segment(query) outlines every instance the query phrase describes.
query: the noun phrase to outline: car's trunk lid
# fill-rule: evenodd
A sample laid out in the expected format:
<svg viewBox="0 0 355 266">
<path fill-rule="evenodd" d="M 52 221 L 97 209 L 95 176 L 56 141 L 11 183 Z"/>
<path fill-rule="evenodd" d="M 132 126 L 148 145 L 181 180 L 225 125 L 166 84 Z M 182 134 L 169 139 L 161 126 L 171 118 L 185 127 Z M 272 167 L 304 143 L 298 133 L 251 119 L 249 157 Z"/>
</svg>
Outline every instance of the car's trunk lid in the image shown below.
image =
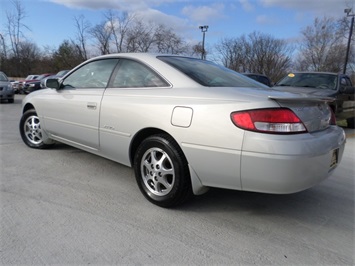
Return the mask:
<svg viewBox="0 0 355 266">
<path fill-rule="evenodd" d="M 283 86 L 275 86 L 271 88 L 274 90 L 299 94 L 303 95 L 307 95 L 317 97 L 331 97 L 337 93 L 337 91 L 335 90 L 330 89 L 326 89 L 307 87 L 301 87 Z"/>
<path fill-rule="evenodd" d="M 281 107 L 286 107 L 291 109 L 302 121 L 309 132 L 313 132 L 323 130 L 329 127 L 331 123 L 332 116 L 332 112 L 328 104 L 330 102 L 334 100 L 333 98 L 325 97 L 321 98 L 317 97 L 293 97 L 273 96 L 269 96 L 269 99 L 276 101 Z"/>
</svg>

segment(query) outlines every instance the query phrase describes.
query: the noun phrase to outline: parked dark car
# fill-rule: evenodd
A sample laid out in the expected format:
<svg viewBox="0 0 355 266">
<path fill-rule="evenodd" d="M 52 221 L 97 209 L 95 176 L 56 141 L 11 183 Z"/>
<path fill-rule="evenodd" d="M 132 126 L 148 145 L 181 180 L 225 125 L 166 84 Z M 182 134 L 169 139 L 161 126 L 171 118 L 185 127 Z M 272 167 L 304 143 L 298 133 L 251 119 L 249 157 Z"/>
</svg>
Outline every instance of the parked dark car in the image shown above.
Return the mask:
<svg viewBox="0 0 355 266">
<path fill-rule="evenodd" d="M 24 93 L 23 89 L 26 83 L 31 82 L 36 80 L 36 78 L 40 75 L 34 74 L 36 75 L 33 74 L 29 75 L 23 80 L 20 80 L 18 83 L 16 88 L 15 89 L 15 93 L 18 94 L 22 94 Z"/>
<path fill-rule="evenodd" d="M 47 79 L 52 79 L 54 78 L 59 79 L 66 75 L 70 70 L 62 70 L 57 73 L 57 74 L 45 77 L 46 78 L 41 79 L 40 84 L 41 89 L 42 89 L 46 88 L 45 84 Z"/>
<path fill-rule="evenodd" d="M 14 90 L 12 87 L 12 85 L 8 78 L 4 72 L 0 72 L 0 100 L 1 102 L 5 100 L 6 100 L 10 103 L 13 103 L 14 101 Z"/>
<path fill-rule="evenodd" d="M 261 83 L 266 85 L 270 87 L 272 86 L 272 82 L 271 81 L 266 75 L 253 73 L 244 73 L 242 74 Z"/>
<path fill-rule="evenodd" d="M 28 94 L 34 91 L 38 90 L 42 88 L 41 85 L 41 80 L 45 79 L 47 77 L 54 75 L 53 73 L 46 73 L 48 74 L 43 74 L 38 76 L 36 79 L 25 83 L 24 88 L 23 86 L 22 91 L 26 94 Z"/>
<path fill-rule="evenodd" d="M 289 74 L 276 83 L 273 89 L 304 94 L 308 94 L 312 96 L 317 96 L 321 98 L 330 97 L 334 99 L 329 104 L 338 120 L 346 119 L 348 127 L 354 128 L 355 112 L 355 88 L 354 88 L 350 78 L 344 74 L 324 72 L 294 72 Z"/>
<path fill-rule="evenodd" d="M 58 72 L 55 76 L 60 77 L 62 77 L 70 71 L 71 70 L 62 70 Z"/>
</svg>

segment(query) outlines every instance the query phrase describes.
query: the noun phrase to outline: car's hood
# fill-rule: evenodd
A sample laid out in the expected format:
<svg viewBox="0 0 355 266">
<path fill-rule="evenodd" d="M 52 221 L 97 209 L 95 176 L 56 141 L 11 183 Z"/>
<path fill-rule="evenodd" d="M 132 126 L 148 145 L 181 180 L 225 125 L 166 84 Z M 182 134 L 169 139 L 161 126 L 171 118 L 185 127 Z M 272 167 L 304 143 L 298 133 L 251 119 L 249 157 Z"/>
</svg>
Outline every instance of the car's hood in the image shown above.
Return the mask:
<svg viewBox="0 0 355 266">
<path fill-rule="evenodd" d="M 37 84 L 41 83 L 41 80 L 33 80 L 35 81 L 25 82 L 28 84 Z"/>
<path fill-rule="evenodd" d="M 282 86 L 275 86 L 271 88 L 274 90 L 288 92 L 317 97 L 333 97 L 336 93 L 336 91 L 335 90 L 325 89 L 321 89 L 305 87 L 300 87 Z"/>
<path fill-rule="evenodd" d="M 35 79 L 31 79 L 33 80 L 22 80 L 19 82 L 23 83 L 27 83 L 35 81 L 39 81 Z"/>
</svg>

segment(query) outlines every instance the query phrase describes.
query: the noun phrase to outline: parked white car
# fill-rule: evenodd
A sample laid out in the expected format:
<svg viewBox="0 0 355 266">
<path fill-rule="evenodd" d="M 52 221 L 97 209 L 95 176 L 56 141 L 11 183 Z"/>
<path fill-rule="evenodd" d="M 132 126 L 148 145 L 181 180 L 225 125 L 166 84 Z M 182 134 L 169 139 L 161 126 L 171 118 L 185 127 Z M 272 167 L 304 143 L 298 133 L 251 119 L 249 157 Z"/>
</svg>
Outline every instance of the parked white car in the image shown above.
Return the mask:
<svg viewBox="0 0 355 266">
<path fill-rule="evenodd" d="M 29 94 L 24 98 L 20 130 L 23 141 L 31 148 L 47 148 L 58 141 L 110 159 L 134 168 L 138 185 L 144 196 L 153 203 L 167 208 L 183 203 L 193 195 L 202 194 L 210 187 L 271 193 L 293 193 L 312 187 L 330 175 L 341 161 L 346 141 L 344 131 L 336 125 L 335 118 L 327 103 L 333 99 L 307 96 L 273 90 L 240 74 L 210 62 L 188 57 L 145 54 L 112 54 L 91 59 L 76 67 L 61 79 L 47 79 L 46 84 L 48 88 Z"/>
</svg>

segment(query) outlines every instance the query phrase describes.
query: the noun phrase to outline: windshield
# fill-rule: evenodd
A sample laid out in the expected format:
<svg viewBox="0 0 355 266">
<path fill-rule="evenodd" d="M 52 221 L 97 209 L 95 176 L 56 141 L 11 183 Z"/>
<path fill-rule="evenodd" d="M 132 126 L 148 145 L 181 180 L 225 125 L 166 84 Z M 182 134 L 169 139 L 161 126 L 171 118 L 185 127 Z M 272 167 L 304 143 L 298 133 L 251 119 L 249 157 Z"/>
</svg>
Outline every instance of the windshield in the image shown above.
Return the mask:
<svg viewBox="0 0 355 266">
<path fill-rule="evenodd" d="M 48 76 L 49 75 L 43 74 L 38 76 L 34 79 L 37 80 L 41 80 Z"/>
<path fill-rule="evenodd" d="M 36 79 L 37 75 L 29 75 L 24 79 L 27 80 L 31 80 Z"/>
<path fill-rule="evenodd" d="M 268 88 L 268 87 L 252 80 L 234 71 L 224 67 L 218 65 L 211 62 L 197 59 L 184 57 L 166 56 L 160 56 L 157 58 L 174 67 L 188 76 L 195 81 L 204 86 L 209 87 L 245 87 L 264 88 Z"/>
<path fill-rule="evenodd" d="M 330 89 L 335 90 L 337 86 L 338 79 L 337 75 L 330 74 L 324 73 L 290 73 L 276 84 L 275 86 L 283 86 L 302 87 L 306 87 L 324 89 Z"/>
<path fill-rule="evenodd" d="M 8 81 L 8 80 L 7 76 L 3 73 L 0 72 L 0 81 Z"/>
</svg>

